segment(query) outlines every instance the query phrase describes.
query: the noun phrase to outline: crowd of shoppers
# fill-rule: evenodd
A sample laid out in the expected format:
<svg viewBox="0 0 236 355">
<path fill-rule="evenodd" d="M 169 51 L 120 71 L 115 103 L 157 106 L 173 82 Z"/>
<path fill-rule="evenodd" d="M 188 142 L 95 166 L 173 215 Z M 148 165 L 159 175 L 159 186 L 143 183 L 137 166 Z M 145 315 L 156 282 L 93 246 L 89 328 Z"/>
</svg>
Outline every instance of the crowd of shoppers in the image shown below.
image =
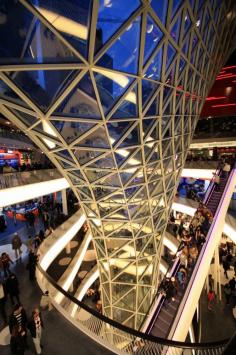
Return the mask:
<svg viewBox="0 0 236 355">
<path fill-rule="evenodd" d="M 174 301 L 179 289 L 184 289 L 188 278 L 192 271 L 197 260 L 200 250 L 205 242 L 207 233 L 213 220 L 213 216 L 211 212 L 203 203 L 199 203 L 198 207 L 191 221 L 187 215 L 186 218 L 182 218 L 179 225 L 175 224 L 175 219 L 172 213 L 170 217 L 170 223 L 180 243 L 176 257 L 179 261 L 179 266 L 174 276 L 166 278 L 161 282 L 160 291 L 166 298 L 167 302 Z M 208 309 L 211 309 L 210 305 Z"/>
<path fill-rule="evenodd" d="M 3 252 L 0 258 L 0 269 L 1 273 L 0 284 L 0 316 L 3 318 L 4 326 L 8 325 L 9 327 L 11 338 L 10 343 L 11 355 L 23 355 L 28 347 L 28 335 L 31 335 L 35 348 L 36 354 L 41 354 L 42 350 L 41 341 L 43 322 L 41 315 L 38 308 L 35 308 L 32 313 L 31 317 L 29 317 L 21 302 L 23 297 L 20 284 L 16 275 L 12 270 L 11 266 L 15 263 L 6 252 Z M 39 234 L 33 238 L 29 237 L 32 242 L 27 244 L 28 250 L 28 261 L 26 268 L 29 273 L 29 280 L 34 282 L 37 262 L 38 260 L 38 248 L 40 244 L 46 237 L 42 229 Z M 22 252 L 22 242 L 20 237 L 16 232 L 12 239 L 12 247 L 15 252 L 16 263 L 21 260 Z M 44 310 L 48 307 L 51 310 L 49 293 L 45 292 L 40 303 L 40 308 Z M 12 307 L 13 307 L 9 317 L 6 310 L 9 300 Z"/>
<path fill-rule="evenodd" d="M 49 169 L 53 169 L 54 168 L 53 164 L 49 161 L 48 161 L 44 163 L 33 162 L 35 163 L 24 163 L 21 165 L 15 166 L 13 167 L 6 162 L 1 168 L 0 166 L 0 174 L 7 174 L 17 172 L 21 172 L 37 170 Z"/>
</svg>

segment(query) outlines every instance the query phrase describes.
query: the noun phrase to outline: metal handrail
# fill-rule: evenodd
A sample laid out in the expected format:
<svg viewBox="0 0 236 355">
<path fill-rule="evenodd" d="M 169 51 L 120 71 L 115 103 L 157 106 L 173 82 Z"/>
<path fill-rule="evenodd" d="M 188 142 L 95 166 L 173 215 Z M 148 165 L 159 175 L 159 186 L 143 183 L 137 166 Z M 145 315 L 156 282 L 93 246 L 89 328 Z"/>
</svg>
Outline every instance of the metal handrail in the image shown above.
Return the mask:
<svg viewBox="0 0 236 355">
<path fill-rule="evenodd" d="M 167 347 L 182 349 L 207 350 L 213 349 L 211 350 L 219 349 L 223 350 L 223 348 L 230 339 L 225 339 L 220 341 L 203 343 L 197 343 L 183 342 L 165 339 L 144 333 L 126 326 L 111 319 L 99 313 L 74 297 L 74 296 L 67 292 L 60 286 L 56 282 L 40 265 L 37 265 L 37 272 L 48 282 L 47 286 L 50 285 L 64 296 L 68 300 L 89 314 L 93 320 L 85 321 L 77 319 L 78 323 L 82 322 L 82 329 L 88 327 L 86 334 L 90 336 L 91 327 L 96 334 L 95 335 L 103 337 L 105 342 L 110 340 L 109 348 L 113 347 L 116 349 L 116 353 L 127 354 L 133 354 L 133 347 L 136 341 L 142 341 L 143 346 L 147 345 L 151 346 L 149 351 L 144 352 L 147 354 L 153 354 L 153 350 L 155 346 L 159 346 L 163 349 Z M 114 335 L 123 339 L 125 337 L 129 344 L 124 347 L 121 352 L 113 341 L 112 338 L 101 333 L 102 325 L 104 331 Z M 92 327 L 93 321 L 99 321 L 101 322 L 100 326 Z M 100 330 L 95 332 L 95 328 Z M 63 301 L 64 305 L 68 302 Z"/>
<path fill-rule="evenodd" d="M 62 177 L 58 170 L 54 168 L 55 169 L 48 169 L 34 170 L 19 172 L 12 172 L 4 174 L 0 174 L 0 189 L 5 189 L 13 187 L 26 185 L 50 180 L 57 179 Z"/>
</svg>

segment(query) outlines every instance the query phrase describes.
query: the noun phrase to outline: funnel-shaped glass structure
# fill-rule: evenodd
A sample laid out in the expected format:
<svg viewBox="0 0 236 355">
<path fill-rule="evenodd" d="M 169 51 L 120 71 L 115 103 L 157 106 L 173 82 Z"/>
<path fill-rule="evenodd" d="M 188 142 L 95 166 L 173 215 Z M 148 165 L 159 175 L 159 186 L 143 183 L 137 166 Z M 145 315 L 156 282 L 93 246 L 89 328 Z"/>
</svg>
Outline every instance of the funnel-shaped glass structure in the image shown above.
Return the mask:
<svg viewBox="0 0 236 355">
<path fill-rule="evenodd" d="M 25 1 L 2 0 L 0 11 L 0 108 L 2 113 L 27 133 L 54 163 L 70 183 L 86 215 L 93 237 L 100 277 L 103 311 L 105 315 L 134 328 L 139 328 L 154 297 L 158 282 L 159 261 L 163 235 L 174 194 L 203 102 L 218 72 L 233 48 L 235 28 L 235 14 L 234 1 L 203 0 L 93 0 L 37 0 Z"/>
</svg>

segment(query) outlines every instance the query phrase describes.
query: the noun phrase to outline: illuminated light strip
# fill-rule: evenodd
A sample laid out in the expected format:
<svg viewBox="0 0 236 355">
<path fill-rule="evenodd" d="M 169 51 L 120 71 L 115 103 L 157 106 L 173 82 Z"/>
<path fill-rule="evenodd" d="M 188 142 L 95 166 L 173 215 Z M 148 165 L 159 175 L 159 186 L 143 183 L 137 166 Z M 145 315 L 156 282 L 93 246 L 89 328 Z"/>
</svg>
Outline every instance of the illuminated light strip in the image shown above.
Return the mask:
<svg viewBox="0 0 236 355">
<path fill-rule="evenodd" d="M 225 76 L 217 77 L 216 80 L 226 79 L 230 79 L 231 78 L 236 77 L 236 73 L 235 75 Z"/>
<path fill-rule="evenodd" d="M 69 187 L 69 184 L 65 178 L 58 178 L 60 179 L 55 179 L 37 183 L 29 184 L 24 185 L 0 190 L 0 207 L 3 207 L 30 200 L 35 198 L 55 192 L 60 191 Z"/>
<path fill-rule="evenodd" d="M 88 30 L 87 26 L 82 25 L 77 22 L 67 18 L 57 13 L 38 6 L 36 6 L 37 9 L 48 21 L 50 23 L 58 30 L 64 33 L 66 33 L 75 37 L 85 40 L 88 38 Z"/>
<path fill-rule="evenodd" d="M 234 73 L 228 73 L 224 74 L 220 74 L 222 75 L 219 74 L 217 77 L 218 78 L 226 76 L 225 77 L 232 75 L 234 75 Z"/>
<path fill-rule="evenodd" d="M 57 137 L 56 133 L 54 131 L 49 124 L 44 118 L 42 121 L 42 124 L 44 132 L 45 132 L 55 137 Z M 50 149 L 52 149 L 56 147 L 56 144 L 47 138 L 43 138 L 43 140 Z"/>
<path fill-rule="evenodd" d="M 95 266 L 85 277 L 82 282 L 82 283 L 79 287 L 79 293 L 77 289 L 77 291 L 74 296 L 74 297 L 80 301 L 82 301 L 83 298 L 87 292 L 87 291 L 91 286 L 99 277 L 99 271 L 97 266 Z M 71 302 L 70 306 L 68 308 L 68 313 L 69 313 L 71 317 L 75 317 L 76 312 L 78 308 L 78 305 Z"/>
<path fill-rule="evenodd" d="M 163 240 L 163 244 L 170 250 L 171 250 L 172 253 L 176 254 L 176 253 L 178 249 L 177 240 L 174 236 L 173 239 L 174 240 L 176 240 L 176 243 L 173 243 L 175 242 L 170 239 L 172 239 L 172 235 L 169 235 L 166 231 L 165 236 Z"/>
<path fill-rule="evenodd" d="M 81 265 L 89 245 L 92 239 L 92 234 L 88 231 L 81 245 L 72 261 L 66 271 L 62 276 L 58 282 L 61 287 L 65 290 L 67 291 L 72 283 Z M 72 269 L 70 270 L 68 272 L 68 269 Z"/>
<path fill-rule="evenodd" d="M 229 104 L 224 104 L 212 105 L 211 107 L 215 108 L 220 107 L 221 107 L 236 106 L 236 103 L 233 103 Z"/>
<path fill-rule="evenodd" d="M 68 291 L 73 282 L 78 271 L 82 263 L 87 250 L 90 243 L 92 239 L 92 236 L 89 230 L 86 234 L 84 239 L 76 254 L 66 270 L 61 277 L 58 282 L 59 285 L 66 291 Z M 57 293 L 54 297 L 54 298 L 57 303 L 62 303 L 60 302 L 64 299 L 64 295 L 61 293 Z"/>
<path fill-rule="evenodd" d="M 80 229 L 84 223 L 86 219 L 84 213 L 83 215 L 81 211 L 81 214 L 77 221 L 68 229 L 65 233 L 58 237 L 58 239 L 49 246 L 48 244 L 50 236 L 46 239 L 45 244 L 47 241 L 47 250 L 40 260 L 40 264 L 43 269 L 46 270 L 52 262 L 66 246 L 76 234 Z M 43 253 L 41 252 L 40 256 Z M 69 221 L 69 220 L 65 222 L 65 223 Z"/>
<path fill-rule="evenodd" d="M 223 97 L 208 97 L 207 96 L 206 101 L 209 101 L 216 100 L 228 98 L 225 96 L 221 96 Z"/>
<path fill-rule="evenodd" d="M 222 68 L 223 70 L 234 69 L 236 68 L 236 65 L 232 65 L 234 66 L 227 66 Z"/>
<path fill-rule="evenodd" d="M 234 242 L 235 245 L 236 243 L 236 231 L 231 225 L 226 222 L 224 225 L 223 232 L 224 234 Z"/>
</svg>

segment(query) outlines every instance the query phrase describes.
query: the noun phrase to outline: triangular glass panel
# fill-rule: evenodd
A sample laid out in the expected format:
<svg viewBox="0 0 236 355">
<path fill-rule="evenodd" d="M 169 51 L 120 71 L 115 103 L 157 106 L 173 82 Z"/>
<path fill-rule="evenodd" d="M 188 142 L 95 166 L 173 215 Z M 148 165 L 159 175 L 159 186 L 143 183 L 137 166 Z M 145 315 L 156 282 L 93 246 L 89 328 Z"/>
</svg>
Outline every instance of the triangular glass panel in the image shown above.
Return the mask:
<svg viewBox="0 0 236 355">
<path fill-rule="evenodd" d="M 165 83 L 169 85 L 176 86 L 174 85 L 175 81 L 175 75 L 179 74 L 177 72 L 176 74 L 177 61 L 176 59 L 172 65 L 171 64 L 171 68 L 168 72 L 168 75 L 166 72 L 166 79 Z"/>
<path fill-rule="evenodd" d="M 142 82 L 142 104 L 143 108 L 144 108 L 149 100 L 152 96 L 157 90 L 159 88 L 159 84 L 156 83 L 148 80 L 143 79 Z"/>
<path fill-rule="evenodd" d="M 58 140 L 57 134 L 56 133 L 51 126 L 51 124 L 46 120 L 44 119 L 40 121 L 39 122 L 36 126 L 34 126 L 33 130 L 38 132 L 46 136 L 51 137 L 55 140 Z"/>
<path fill-rule="evenodd" d="M 57 156 L 61 157 L 65 159 L 73 162 L 73 160 L 68 150 L 65 149 L 56 153 L 57 155 Z"/>
<path fill-rule="evenodd" d="M 172 18 L 173 18 L 175 14 L 181 5 L 182 5 L 183 1 L 184 0 L 173 0 L 172 2 L 171 17 Z"/>
<path fill-rule="evenodd" d="M 105 177 L 99 180 L 100 181 L 96 184 L 99 185 L 115 187 L 121 187 L 121 185 L 119 177 L 117 173 L 113 174 L 107 177 Z"/>
<path fill-rule="evenodd" d="M 86 175 L 90 183 L 92 183 L 96 181 L 97 180 L 102 179 L 100 178 L 104 177 L 110 173 L 108 171 L 104 171 L 93 169 L 90 170 L 85 168 L 84 171 L 84 172 Z"/>
<path fill-rule="evenodd" d="M 116 168 L 116 167 L 112 154 L 108 153 L 110 154 L 107 155 L 103 158 L 101 158 L 90 164 L 87 166 L 92 167 L 104 169 L 109 169 Z"/>
<path fill-rule="evenodd" d="M 73 184 L 74 185 L 84 185 L 85 183 L 85 181 L 80 179 L 77 177 L 71 174 L 69 174 L 69 177 Z"/>
<path fill-rule="evenodd" d="M 162 62 L 163 58 L 163 45 L 158 51 L 154 58 L 152 60 L 144 75 L 144 77 L 149 78 L 153 80 L 161 81 Z"/>
<path fill-rule="evenodd" d="M 176 49 L 169 43 L 168 42 L 167 53 L 167 57 L 166 70 L 167 72 L 167 70 L 171 64 L 174 58 L 176 53 Z"/>
<path fill-rule="evenodd" d="M 127 118 L 138 117 L 137 98 L 137 85 L 135 85 L 135 88 L 130 91 L 123 99 L 117 110 L 116 110 L 112 116 L 112 118 Z"/>
<path fill-rule="evenodd" d="M 181 73 L 184 68 L 186 64 L 186 62 L 181 55 L 179 62 L 179 72 Z"/>
<path fill-rule="evenodd" d="M 165 158 L 172 155 L 173 153 L 173 151 L 171 141 L 170 139 L 166 139 L 168 140 L 163 140 L 162 143 L 162 157 Z"/>
<path fill-rule="evenodd" d="M 76 170 L 70 171 L 70 173 L 78 177 L 82 180 L 84 180 L 84 178 L 81 172 L 81 170 L 77 169 Z"/>
<path fill-rule="evenodd" d="M 114 303 L 112 304 L 116 305 L 116 300 L 118 300 L 124 296 L 126 294 L 133 290 L 135 286 L 133 285 L 128 285 L 116 283 L 112 283 L 112 292 Z"/>
<path fill-rule="evenodd" d="M 62 160 L 58 159 L 57 158 L 58 163 L 65 169 L 73 167 L 72 165 Z"/>
<path fill-rule="evenodd" d="M 103 152 L 97 151 L 84 150 L 80 148 L 78 149 L 72 149 L 73 152 L 80 165 L 82 165 L 86 164 L 94 159 L 99 157 L 99 156 L 103 154 Z"/>
<path fill-rule="evenodd" d="M 96 125 L 91 123 L 86 122 L 70 121 L 64 121 L 52 120 L 51 122 L 65 140 L 68 145 L 77 139 L 82 135 L 87 132 Z"/>
<path fill-rule="evenodd" d="M 0 64 L 8 64 L 47 63 L 55 63 L 79 61 L 74 55 L 69 48 L 58 39 L 53 32 L 42 23 L 22 4 L 18 1 L 10 0 L 1 0 L 2 14 L 2 19 L 0 29 L 1 44 L 0 51 Z M 54 14 L 51 13 L 52 18 L 55 18 Z M 50 13 L 50 12 L 45 9 L 45 13 Z"/>
<path fill-rule="evenodd" d="M 28 105 L 12 90 L 6 83 L 1 80 L 0 81 L 0 98 L 1 98 L 8 101 L 13 102 L 21 106 L 29 108 L 28 107 Z"/>
<path fill-rule="evenodd" d="M 74 146 L 75 147 L 82 147 L 101 148 L 108 148 L 110 147 L 110 143 L 109 143 L 105 128 L 103 126 L 99 126 L 96 130 L 94 130 L 89 134 L 85 137 L 78 141 Z"/>
<path fill-rule="evenodd" d="M 100 118 L 101 116 L 99 108 L 97 102 L 93 86 L 90 76 L 87 72 L 77 85 L 71 91 L 57 108 L 54 113 L 54 114 L 66 116 L 88 118 Z"/>
<path fill-rule="evenodd" d="M 143 188 L 139 186 L 135 186 L 135 187 L 125 189 L 125 193 L 126 199 L 130 199 L 133 195 L 135 195 L 140 188 Z"/>
<path fill-rule="evenodd" d="M 11 72 L 8 74 L 11 80 L 33 101 L 42 111 L 46 112 L 64 90 L 68 84 L 80 71 L 62 70 L 35 70 L 33 71 L 25 71 Z"/>
<path fill-rule="evenodd" d="M 171 116 L 163 116 L 162 119 L 162 139 L 168 138 L 171 137 L 172 133 L 172 123 Z"/>
<path fill-rule="evenodd" d="M 36 117 L 32 116 L 29 114 L 15 109 L 11 109 L 11 110 L 15 115 L 18 118 L 29 127 L 36 123 L 39 120 Z"/>
<path fill-rule="evenodd" d="M 96 81 L 97 88 L 99 93 L 101 103 L 103 107 L 104 114 L 106 115 L 110 110 L 126 91 L 134 79 L 119 73 L 112 73 L 106 70 L 102 69 L 93 73 Z"/>
<path fill-rule="evenodd" d="M 172 25 L 170 31 L 171 36 L 177 44 L 179 41 L 180 32 L 181 20 L 181 16 L 183 15 L 179 14 L 181 15 L 177 17 L 176 21 Z"/>
<path fill-rule="evenodd" d="M 77 187 L 77 189 L 80 193 L 81 194 L 83 195 L 83 199 L 86 200 L 93 200 L 92 192 L 91 192 L 90 188 L 89 188 L 86 186 L 81 186 Z"/>
<path fill-rule="evenodd" d="M 174 170 L 174 168 L 172 158 L 167 159 L 163 160 L 163 166 L 165 173 L 165 175 L 172 173 Z"/>
<path fill-rule="evenodd" d="M 123 149 L 121 150 L 116 151 L 115 154 L 116 162 L 118 166 L 120 166 L 125 162 L 129 155 L 131 155 L 133 152 L 134 154 L 135 148 L 133 149 L 127 149 L 124 151 Z"/>
<path fill-rule="evenodd" d="M 135 177 L 129 181 L 128 186 L 132 185 L 136 185 L 139 184 L 144 183 L 144 174 L 142 169 L 140 169 L 135 175 Z"/>
<path fill-rule="evenodd" d="M 159 102 L 160 104 L 159 92 L 157 96 L 153 101 L 152 104 L 151 104 L 144 115 L 145 117 L 150 116 L 155 116 L 159 115 Z"/>
<path fill-rule="evenodd" d="M 110 144 L 111 142 L 112 146 L 116 145 L 116 144 L 122 137 L 128 129 L 132 126 L 132 121 L 131 123 L 128 121 L 125 121 L 121 122 L 108 122 L 107 125 L 108 130 L 109 134 Z"/>
<path fill-rule="evenodd" d="M 189 43 L 190 39 L 190 35 L 191 34 L 187 33 L 186 38 L 184 41 L 183 45 L 182 46 L 182 50 L 186 57 L 187 56 L 188 56 Z"/>
<path fill-rule="evenodd" d="M 190 17 L 188 11 L 187 11 L 185 15 L 184 22 L 185 20 L 184 25 L 184 37 L 185 35 L 188 31 L 190 27 L 192 22 L 191 23 Z"/>
<path fill-rule="evenodd" d="M 159 129 L 159 120 L 158 120 L 155 118 L 151 119 L 147 119 L 143 120 L 143 125 L 142 123 L 143 129 L 143 133 L 144 139 L 145 141 L 147 137 L 150 137 L 147 141 L 147 143 L 152 141 L 158 139 L 158 133 L 155 128 Z M 150 136 L 151 134 L 151 137 Z"/>
<path fill-rule="evenodd" d="M 159 27 L 157 25 L 152 18 L 148 15 L 147 17 L 146 32 L 145 42 L 144 55 L 144 64 L 145 64 L 151 55 L 152 53 L 159 43 L 163 36 L 163 34 Z"/>
<path fill-rule="evenodd" d="M 96 34 L 95 51 L 96 53 L 112 36 L 128 19 L 140 5 L 140 0 L 129 0 L 129 7 L 125 1 L 120 1 L 100 0 L 99 3 Z"/>
<path fill-rule="evenodd" d="M 54 1 L 40 0 L 29 0 L 36 8 L 39 12 L 52 26 L 56 28 L 63 37 L 75 48 L 85 57 L 87 56 L 88 44 L 88 37 L 89 33 L 88 29 L 90 28 L 91 11 L 93 2 L 92 0 L 78 0 L 73 2 L 67 1 L 65 6 L 58 6 L 58 3 Z"/>
<path fill-rule="evenodd" d="M 139 166 L 142 165 L 142 155 L 140 149 L 138 152 L 127 160 L 126 161 L 123 167 L 121 168 L 123 169 L 127 169 L 131 168 L 135 166 Z"/>
<path fill-rule="evenodd" d="M 135 201 L 143 201 L 148 199 L 147 193 L 146 186 L 143 186 L 135 196 Z M 131 202 L 132 204 L 132 200 L 131 198 Z"/>
<path fill-rule="evenodd" d="M 123 185 L 126 185 L 129 180 L 135 175 L 138 170 L 139 169 L 135 169 L 135 172 L 133 168 L 130 169 L 126 169 L 125 171 L 120 171 L 120 177 Z"/>
<path fill-rule="evenodd" d="M 129 133 L 119 145 L 119 148 L 124 148 L 126 147 L 140 145 L 140 133 L 139 124 L 135 126 Z"/>
<path fill-rule="evenodd" d="M 100 200 L 109 195 L 114 191 L 114 189 L 107 187 L 91 187 L 93 188 L 93 192 L 95 196 L 96 200 Z"/>
<path fill-rule="evenodd" d="M 102 57 L 98 61 L 96 64 L 103 67 L 115 70 L 136 74 L 138 70 L 138 57 L 137 53 L 139 52 L 140 39 L 141 21 L 141 17 L 139 16 L 134 20 L 112 45 Z"/>
<path fill-rule="evenodd" d="M 167 12 L 168 2 L 164 0 L 165 1 L 161 1 L 151 0 L 151 5 L 156 14 L 163 24 L 165 25 L 166 17 Z"/>
</svg>

